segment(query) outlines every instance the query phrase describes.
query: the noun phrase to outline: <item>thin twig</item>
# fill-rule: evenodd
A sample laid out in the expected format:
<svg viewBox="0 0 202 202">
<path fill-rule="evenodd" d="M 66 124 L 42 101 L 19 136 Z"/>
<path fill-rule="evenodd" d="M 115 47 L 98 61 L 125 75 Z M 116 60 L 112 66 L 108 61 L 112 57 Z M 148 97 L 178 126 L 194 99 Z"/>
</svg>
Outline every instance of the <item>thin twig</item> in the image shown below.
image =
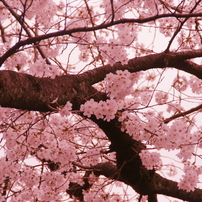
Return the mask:
<svg viewBox="0 0 202 202">
<path fill-rule="evenodd" d="M 0 21 L 0 26 L 1 36 L 3 43 L 6 43 L 6 41 L 4 29 Z"/>
<path fill-rule="evenodd" d="M 199 110 L 202 108 L 202 104 L 201 104 L 196 107 L 190 109 L 184 112 L 181 112 L 172 116 L 171 117 L 164 120 L 165 125 L 166 124 L 175 119 L 181 117 L 185 116 Z"/>
<path fill-rule="evenodd" d="M 21 17 L 15 12 L 14 11 L 5 1 L 6 0 L 1 0 L 1 1 L 4 5 L 6 7 L 19 23 L 23 29 L 24 29 L 30 39 L 31 38 L 33 37 L 31 33 L 27 27 L 25 25 L 24 18 L 25 12 L 23 15 L 23 19 L 21 19 Z M 36 45 L 37 40 L 36 42 L 33 43 L 35 44 L 37 49 L 42 57 L 43 58 L 47 61 L 45 62 L 50 65 L 51 63 L 45 55 L 41 49 L 37 43 Z"/>
</svg>

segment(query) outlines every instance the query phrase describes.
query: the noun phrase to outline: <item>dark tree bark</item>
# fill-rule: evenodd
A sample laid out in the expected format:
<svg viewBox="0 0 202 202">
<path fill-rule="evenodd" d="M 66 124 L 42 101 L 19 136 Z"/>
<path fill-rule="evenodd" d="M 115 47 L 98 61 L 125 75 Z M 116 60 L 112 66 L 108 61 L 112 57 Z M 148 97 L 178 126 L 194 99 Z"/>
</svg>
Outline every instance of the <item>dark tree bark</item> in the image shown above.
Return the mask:
<svg viewBox="0 0 202 202">
<path fill-rule="evenodd" d="M 0 71 L 0 105 L 3 107 L 41 111 L 49 111 L 50 109 L 46 107 L 54 100 L 58 97 L 58 105 L 64 105 L 68 101 L 73 102 L 73 109 L 78 110 L 80 105 L 91 98 L 98 100 L 105 100 L 107 96 L 97 91 L 92 85 L 104 79 L 107 74 L 111 72 L 114 73 L 118 70 L 127 70 L 132 73 L 140 71 L 145 71 L 149 69 L 156 68 L 174 67 L 175 68 L 193 74 L 202 80 L 202 66 L 188 60 L 194 58 L 202 56 L 202 49 L 175 53 L 164 53 L 154 54 L 136 58 L 129 60 L 128 65 L 123 65 L 120 63 L 116 63 L 112 66 L 108 65 L 97 68 L 83 73 L 79 75 L 68 75 L 58 76 L 54 79 L 48 78 L 39 78 L 29 75 L 7 70 Z"/>
</svg>

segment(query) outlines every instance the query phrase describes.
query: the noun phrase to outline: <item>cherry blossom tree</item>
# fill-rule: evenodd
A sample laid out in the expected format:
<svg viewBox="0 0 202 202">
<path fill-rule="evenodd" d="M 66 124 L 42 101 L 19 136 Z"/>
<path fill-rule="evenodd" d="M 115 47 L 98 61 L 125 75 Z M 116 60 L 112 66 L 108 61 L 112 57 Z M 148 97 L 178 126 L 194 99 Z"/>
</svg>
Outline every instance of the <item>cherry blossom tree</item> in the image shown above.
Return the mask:
<svg viewBox="0 0 202 202">
<path fill-rule="evenodd" d="M 21 202 L 70 201 L 100 202 L 105 201 L 140 201 L 157 202 L 162 195 L 171 201 L 179 201 L 202 202 L 202 195 L 201 177 L 202 173 L 202 129 L 201 118 L 202 68 L 201 64 L 202 50 L 202 0 L 176 0 L 77 0 L 73 1 L 35 0 L 0 0 L 0 121 L 1 150 L 0 165 L 0 200 Z"/>
</svg>

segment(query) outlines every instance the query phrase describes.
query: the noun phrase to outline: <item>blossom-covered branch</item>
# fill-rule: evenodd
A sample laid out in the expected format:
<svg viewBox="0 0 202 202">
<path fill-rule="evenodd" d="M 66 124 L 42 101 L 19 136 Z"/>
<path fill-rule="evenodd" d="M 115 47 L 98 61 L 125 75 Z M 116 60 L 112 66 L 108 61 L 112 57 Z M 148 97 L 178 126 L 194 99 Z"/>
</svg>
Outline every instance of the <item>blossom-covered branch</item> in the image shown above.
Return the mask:
<svg viewBox="0 0 202 202">
<path fill-rule="evenodd" d="M 144 71 L 155 68 L 159 68 L 174 67 L 177 69 L 190 73 L 200 78 L 202 74 L 202 70 L 201 66 L 195 63 L 187 60 L 190 59 L 200 57 L 202 54 L 202 49 L 189 51 L 164 53 L 165 52 L 140 57 L 136 57 L 128 61 L 128 64 L 124 65 L 118 62 L 113 65 L 108 65 L 102 66 L 92 70 L 90 70 L 78 75 L 69 75 L 57 76 L 53 79 L 49 78 L 37 78 L 30 75 L 22 74 L 10 71 L 0 71 L 1 81 L 1 96 L 0 105 L 6 107 L 14 107 L 20 109 L 25 109 L 36 110 L 40 111 L 47 110 L 45 103 L 49 103 L 53 100 L 58 97 L 58 104 L 63 105 L 68 101 L 75 100 L 77 96 L 78 98 L 84 101 L 97 96 L 101 93 L 95 92 L 97 91 L 90 86 L 103 80 L 108 73 L 114 73 L 118 70 L 127 70 L 132 73 L 135 72 Z M 74 94 L 73 92 L 79 92 L 88 92 L 87 94 L 83 95 Z M 75 104 L 78 110 L 79 104 Z M 76 79 L 78 83 L 75 82 Z"/>
<path fill-rule="evenodd" d="M 152 21 L 163 18 L 170 17 L 183 18 L 194 17 L 198 17 L 202 16 L 202 13 L 197 13 L 181 14 L 171 13 L 173 14 L 169 14 L 155 15 L 155 16 L 143 19 L 123 19 L 115 21 L 104 23 L 96 26 L 90 27 L 80 27 L 71 29 L 67 29 L 60 31 L 49 33 L 47 33 L 43 35 L 31 37 L 30 34 L 28 34 L 29 38 L 22 40 L 18 42 L 3 55 L 0 58 L 0 65 L 1 67 L 5 60 L 15 53 L 21 50 L 19 49 L 27 45 L 34 44 L 43 40 L 60 36 L 62 36 L 66 35 L 71 36 L 75 33 L 82 32 L 89 32 L 98 30 L 105 29 L 112 26 L 120 24 L 133 23 L 144 23 Z"/>
<path fill-rule="evenodd" d="M 192 202 L 199 202 L 202 198 L 200 179 L 202 172 L 201 162 L 202 136 L 202 126 L 200 120 L 202 85 L 202 67 L 199 61 L 202 57 L 201 13 L 202 7 L 201 0 L 193 1 L 155 0 L 133 1 L 124 0 L 114 1 L 96 1 L 78 0 L 74 1 L 34 0 L 0 0 L 0 67 L 0 129 L 1 135 L 0 148 L 2 155 L 0 159 L 0 201 L 127 201 L 131 200 L 157 202 L 161 194 L 164 198 L 171 197 Z M 116 185 L 124 184 L 122 193 L 115 193 Z M 128 186 L 134 190 L 133 196 L 128 195 Z"/>
</svg>

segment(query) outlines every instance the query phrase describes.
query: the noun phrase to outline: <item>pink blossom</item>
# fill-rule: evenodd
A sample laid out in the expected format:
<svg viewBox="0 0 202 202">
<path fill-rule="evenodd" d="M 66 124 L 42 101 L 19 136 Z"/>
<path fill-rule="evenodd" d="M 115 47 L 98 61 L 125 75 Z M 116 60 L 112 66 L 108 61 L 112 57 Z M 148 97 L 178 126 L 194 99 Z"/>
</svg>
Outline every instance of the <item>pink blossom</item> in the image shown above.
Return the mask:
<svg viewBox="0 0 202 202">
<path fill-rule="evenodd" d="M 156 166 L 160 166 L 162 163 L 160 158 L 160 154 L 157 152 L 150 152 L 146 150 L 142 150 L 140 154 L 141 159 L 143 164 L 146 168 L 150 170 L 156 167 Z"/>
<path fill-rule="evenodd" d="M 67 116 L 71 115 L 70 114 L 71 109 L 72 111 L 72 104 L 68 101 L 65 105 L 60 111 L 59 109 L 59 112 L 62 117 Z"/>
</svg>

